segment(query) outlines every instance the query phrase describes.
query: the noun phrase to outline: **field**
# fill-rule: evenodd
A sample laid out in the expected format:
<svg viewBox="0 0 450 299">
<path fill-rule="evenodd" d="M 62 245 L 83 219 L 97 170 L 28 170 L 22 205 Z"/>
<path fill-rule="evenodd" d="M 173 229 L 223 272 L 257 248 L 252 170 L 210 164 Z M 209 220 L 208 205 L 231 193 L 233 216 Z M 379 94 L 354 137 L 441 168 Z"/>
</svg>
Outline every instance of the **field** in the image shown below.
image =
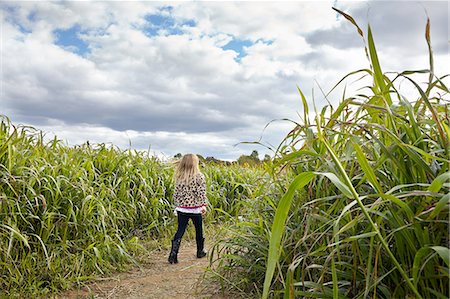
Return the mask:
<svg viewBox="0 0 450 299">
<path fill-rule="evenodd" d="M 381 69 L 371 31 L 366 34 L 360 33 L 367 42 L 366 52 L 371 67 L 348 74 L 343 80 L 363 77 L 371 83 L 355 94 L 343 96 L 338 104 L 326 106 L 317 111 L 299 88 L 303 115 L 276 150 L 272 161 L 255 167 L 208 164 L 201 166 L 207 178 L 210 210 L 207 216 L 208 230 L 220 232 L 209 256 L 210 266 L 205 279 L 218 283 L 223 289 L 256 297 L 293 298 L 449 298 L 449 199 L 449 91 L 444 83 L 449 77 L 434 75 L 431 45 L 429 69 L 386 74 Z M 145 244 L 153 240 L 166 249 L 176 227 L 172 210 L 173 165 L 158 160 L 145 152 L 123 150 L 102 144 L 69 147 L 56 140 L 46 141 L 41 131 L 29 127 L 15 126 L 3 116 L 0 131 L 0 297 L 48 296 L 97 276 L 129 268 L 146 249 Z M 405 99 L 398 90 L 399 82 L 410 85 L 419 98 Z M 430 45 L 429 28 L 427 24 L 426 41 Z"/>
</svg>

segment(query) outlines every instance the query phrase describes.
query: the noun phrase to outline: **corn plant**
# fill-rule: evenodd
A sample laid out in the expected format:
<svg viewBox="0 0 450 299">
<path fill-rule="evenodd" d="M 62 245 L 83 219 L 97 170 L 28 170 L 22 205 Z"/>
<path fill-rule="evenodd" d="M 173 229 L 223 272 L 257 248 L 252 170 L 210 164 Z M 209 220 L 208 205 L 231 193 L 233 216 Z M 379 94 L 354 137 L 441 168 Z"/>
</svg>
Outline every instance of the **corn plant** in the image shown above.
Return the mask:
<svg viewBox="0 0 450 299">
<path fill-rule="evenodd" d="M 445 84 L 446 76 L 438 77 L 434 72 L 428 21 L 425 34 L 430 54 L 430 66 L 428 70 L 408 71 L 392 74 L 382 72 L 370 26 L 366 36 L 350 15 L 337 11 L 356 26 L 359 33 L 367 42 L 366 52 L 371 67 L 347 75 L 338 84 L 353 76 L 363 75 L 368 84 L 356 95 L 344 95 L 338 105 L 327 105 L 310 120 L 308 102 L 303 92 L 299 89 L 304 115 L 278 148 L 273 170 L 273 184 L 281 186 L 281 197 L 271 200 L 277 205 L 275 210 L 264 213 L 264 206 L 258 208 L 254 215 L 256 221 L 251 226 L 237 222 L 233 229 L 234 235 L 217 244 L 217 252 L 221 252 L 213 263 L 213 269 L 228 282 L 224 287 L 232 287 L 264 297 L 313 298 L 447 298 L 449 294 L 449 177 L 449 109 L 448 89 Z M 400 80 L 410 83 L 420 96 L 416 99 L 406 99 L 397 88 Z M 244 269 L 254 270 L 251 276 L 229 275 L 235 268 L 237 273 L 250 273 Z M 425 84 L 418 83 L 412 78 L 419 75 L 426 76 Z M 270 247 L 267 251 L 258 250 L 257 241 Z"/>
<path fill-rule="evenodd" d="M 91 145 L 87 143 L 80 146 L 68 147 L 55 138 L 47 142 L 43 132 L 30 127 L 15 126 L 5 116 L 0 120 L 0 264 L 0 297 L 27 297 L 44 296 L 86 281 L 98 275 L 106 275 L 113 270 L 120 270 L 137 263 L 133 256 L 144 250 L 145 240 L 154 239 L 163 247 L 168 244 L 176 228 L 172 199 L 174 185 L 172 164 L 162 162 L 145 152 L 124 150 L 102 144 Z M 252 170 L 241 169 L 237 166 L 222 166 L 206 165 L 202 170 L 207 176 L 210 211 L 206 216 L 205 223 L 209 226 L 226 223 L 230 219 L 237 217 L 242 201 L 251 196 L 253 191 L 250 187 L 256 179 Z"/>
<path fill-rule="evenodd" d="M 0 294 L 10 296 L 24 294 L 40 294 L 51 293 L 77 282 L 81 282 L 95 275 L 122 268 L 133 260 L 132 255 L 139 245 L 135 232 L 139 229 L 156 238 L 167 229 L 162 223 L 171 219 L 170 203 L 167 199 L 171 197 L 172 187 L 171 173 L 165 166 L 143 153 L 124 151 L 102 145 L 94 147 L 87 144 L 73 148 L 65 147 L 56 138 L 45 143 L 43 132 L 27 127 L 14 127 L 5 116 L 1 122 L 0 141 L 0 261 L 2 265 L 0 272 Z"/>
</svg>

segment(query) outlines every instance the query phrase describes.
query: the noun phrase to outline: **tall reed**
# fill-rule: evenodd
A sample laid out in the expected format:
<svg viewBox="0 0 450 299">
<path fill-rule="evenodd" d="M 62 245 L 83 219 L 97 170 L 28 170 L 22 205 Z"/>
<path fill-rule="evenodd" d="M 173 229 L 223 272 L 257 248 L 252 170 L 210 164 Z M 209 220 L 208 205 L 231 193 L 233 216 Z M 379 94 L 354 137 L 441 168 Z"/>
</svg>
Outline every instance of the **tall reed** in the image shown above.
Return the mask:
<svg viewBox="0 0 450 299">
<path fill-rule="evenodd" d="M 140 239 L 156 239 L 163 246 L 168 243 L 176 228 L 172 205 L 173 183 L 173 164 L 164 163 L 144 152 L 124 150 L 102 144 L 92 145 L 88 143 L 74 147 L 65 146 L 56 138 L 45 142 L 44 133 L 31 127 L 15 126 L 4 116 L 0 123 L 0 297 L 34 297 L 50 294 L 114 270 L 120 270 L 136 262 L 133 257 L 144 249 Z M 239 214 L 240 201 L 253 191 L 247 186 L 254 176 L 252 171 L 238 170 L 236 166 L 232 167 L 205 165 L 202 170 L 206 174 L 209 187 L 207 194 L 212 207 L 205 220 L 205 224 L 223 223 Z"/>
<path fill-rule="evenodd" d="M 163 200 L 169 198 L 172 189 L 169 171 L 160 163 L 142 153 L 125 151 L 103 145 L 93 146 L 87 144 L 74 148 L 63 146 L 56 138 L 48 143 L 44 141 L 43 133 L 28 127 L 15 127 L 5 118 L 1 120 L 0 141 L 0 193 L 0 262 L 2 266 L 0 272 L 0 294 L 11 296 L 19 292 L 45 294 L 87 279 L 97 273 L 104 273 L 114 269 L 120 269 L 122 265 L 132 260 L 132 252 L 140 247 L 134 234 L 135 229 L 147 230 L 149 235 L 156 237 L 165 229 L 154 222 L 170 218 L 169 202 Z"/>
<path fill-rule="evenodd" d="M 343 95 L 339 104 L 326 106 L 310 121 L 308 101 L 300 89 L 304 116 L 279 146 L 273 170 L 275 184 L 281 185 L 282 197 L 273 200 L 277 209 L 260 207 L 254 215 L 259 230 L 237 223 L 234 228 L 235 236 L 224 240 L 216 245 L 219 254 L 213 264 L 217 273 L 229 281 L 229 285 L 246 292 L 252 291 L 266 299 L 268 296 L 290 298 L 447 298 L 449 294 L 449 165 L 449 91 L 445 84 L 446 76 L 438 77 L 434 72 L 428 21 L 426 28 L 426 40 L 430 50 L 430 69 L 387 74 L 382 72 L 370 26 L 366 37 L 351 16 L 338 11 L 356 26 L 360 35 L 367 39 L 366 51 L 371 67 L 347 75 L 338 84 L 351 77 L 364 75 L 368 85 L 355 95 Z M 420 96 L 415 99 L 406 99 L 398 89 L 400 81 L 410 83 Z M 232 272 L 245 273 L 249 265 L 258 265 L 248 280 Z M 257 250 L 256 241 L 269 246 L 269 251 Z M 412 77 L 424 75 L 426 84 L 417 83 Z M 292 176 L 287 184 L 279 181 Z M 289 174 L 275 174 L 281 169 Z"/>
</svg>

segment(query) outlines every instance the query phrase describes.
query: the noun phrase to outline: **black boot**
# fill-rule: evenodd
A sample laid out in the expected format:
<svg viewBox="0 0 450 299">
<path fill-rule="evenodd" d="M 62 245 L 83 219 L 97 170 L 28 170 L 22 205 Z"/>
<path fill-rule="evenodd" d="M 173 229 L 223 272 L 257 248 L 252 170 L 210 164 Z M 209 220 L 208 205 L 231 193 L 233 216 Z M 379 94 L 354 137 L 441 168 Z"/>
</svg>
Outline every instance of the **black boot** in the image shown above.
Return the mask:
<svg viewBox="0 0 450 299">
<path fill-rule="evenodd" d="M 174 264 L 178 263 L 177 255 L 180 247 L 181 241 L 181 237 L 180 239 L 176 239 L 172 240 L 172 247 L 169 256 L 168 260 L 170 264 Z"/>
<path fill-rule="evenodd" d="M 202 258 L 206 256 L 207 255 L 205 251 L 204 250 L 204 238 L 199 238 L 201 239 L 196 239 L 197 247 L 197 258 Z"/>
</svg>

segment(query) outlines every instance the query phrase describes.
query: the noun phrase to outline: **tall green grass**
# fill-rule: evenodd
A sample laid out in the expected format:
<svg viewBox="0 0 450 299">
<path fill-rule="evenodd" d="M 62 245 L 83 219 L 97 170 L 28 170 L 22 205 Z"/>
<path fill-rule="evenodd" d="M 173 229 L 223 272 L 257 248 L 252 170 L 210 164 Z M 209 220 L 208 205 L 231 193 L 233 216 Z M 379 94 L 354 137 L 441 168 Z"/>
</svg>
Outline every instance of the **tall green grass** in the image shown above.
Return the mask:
<svg viewBox="0 0 450 299">
<path fill-rule="evenodd" d="M 275 201 L 276 209 L 262 205 L 255 211 L 253 224 L 235 223 L 233 236 L 216 244 L 217 257 L 213 264 L 216 274 L 229 282 L 229 286 L 264 297 L 305 298 L 449 298 L 449 155 L 449 92 L 444 82 L 448 76 L 438 77 L 434 72 L 428 21 L 425 34 L 430 53 L 430 69 L 386 74 L 382 72 L 370 26 L 366 37 L 351 16 L 338 11 L 354 24 L 367 41 L 366 51 L 371 67 L 347 75 L 344 79 L 364 75 L 369 84 L 354 95 L 344 95 L 338 104 L 325 106 L 311 122 L 308 113 L 309 109 L 305 95 L 299 89 L 303 104 L 304 116 L 287 136 L 278 149 L 274 167 L 271 172 L 275 173 L 273 180 L 281 185 L 282 196 Z M 406 99 L 397 88 L 400 81 L 409 83 L 420 96 L 415 99 Z M 417 83 L 412 77 L 423 75 L 426 83 Z M 278 169 L 289 170 L 282 178 L 276 175 Z M 270 249 L 261 251 L 258 241 Z M 287 183 L 279 182 L 287 177 L 291 177 Z M 245 278 L 249 268 L 253 274 Z"/>
<path fill-rule="evenodd" d="M 226 236 L 211 249 L 211 272 L 225 288 L 231 288 L 249 296 L 297 298 L 447 298 L 449 294 L 449 125 L 447 76 L 437 77 L 434 71 L 428 22 L 426 29 L 426 41 L 430 50 L 429 69 L 386 74 L 382 72 L 371 30 L 364 36 L 370 67 L 347 75 L 343 80 L 364 74 L 369 83 L 355 95 L 344 95 L 338 105 L 327 105 L 310 120 L 308 102 L 300 89 L 304 115 L 277 150 L 273 165 L 267 165 L 267 173 L 260 167 L 247 169 L 236 166 L 204 166 L 202 170 L 206 175 L 211 208 L 205 219 L 206 224 L 225 228 Z M 0 296 L 30 297 L 50 294 L 110 271 L 122 269 L 133 262 L 133 255 L 143 250 L 141 238 L 151 238 L 167 245 L 176 228 L 172 211 L 173 167 L 154 158 L 145 152 L 122 150 L 102 144 L 67 147 L 56 139 L 46 142 L 42 132 L 28 127 L 15 127 L 4 117 L 0 123 Z M 419 98 L 407 99 L 398 91 L 399 81 L 416 89 Z M 352 17 L 340 12 L 356 26 Z"/>
<path fill-rule="evenodd" d="M 25 294 L 46 294 L 87 279 L 96 274 L 118 269 L 125 263 L 132 261 L 132 252 L 140 247 L 134 231 L 142 230 L 155 238 L 165 230 L 164 221 L 170 222 L 171 213 L 167 199 L 171 198 L 172 186 L 171 173 L 159 162 L 143 153 L 119 150 L 105 145 L 91 146 L 87 144 L 73 148 L 65 147 L 56 139 L 46 143 L 42 132 L 26 127 L 15 127 L 4 117 L 1 122 L 0 139 L 0 200 L 0 285 L 3 295 L 12 296 L 19 292 Z"/>
<path fill-rule="evenodd" d="M 33 297 L 51 294 L 99 275 L 105 275 L 111 271 L 120 270 L 136 262 L 134 256 L 144 250 L 145 239 L 156 239 L 163 248 L 173 236 L 176 226 L 172 203 L 173 185 L 173 164 L 164 163 L 144 152 L 118 149 L 112 146 L 83 144 L 75 147 L 68 147 L 56 139 L 46 142 L 42 131 L 28 127 L 12 125 L 4 116 L 0 123 L 0 297 Z M 245 170 L 235 166 L 230 167 L 205 165 L 202 170 L 206 174 L 208 183 L 208 197 L 211 204 L 210 212 L 206 216 L 205 223 L 210 227 L 215 224 L 222 224 L 238 215 L 242 199 L 248 197 L 253 190 L 248 186 L 254 181 L 254 170 Z"/>
</svg>

